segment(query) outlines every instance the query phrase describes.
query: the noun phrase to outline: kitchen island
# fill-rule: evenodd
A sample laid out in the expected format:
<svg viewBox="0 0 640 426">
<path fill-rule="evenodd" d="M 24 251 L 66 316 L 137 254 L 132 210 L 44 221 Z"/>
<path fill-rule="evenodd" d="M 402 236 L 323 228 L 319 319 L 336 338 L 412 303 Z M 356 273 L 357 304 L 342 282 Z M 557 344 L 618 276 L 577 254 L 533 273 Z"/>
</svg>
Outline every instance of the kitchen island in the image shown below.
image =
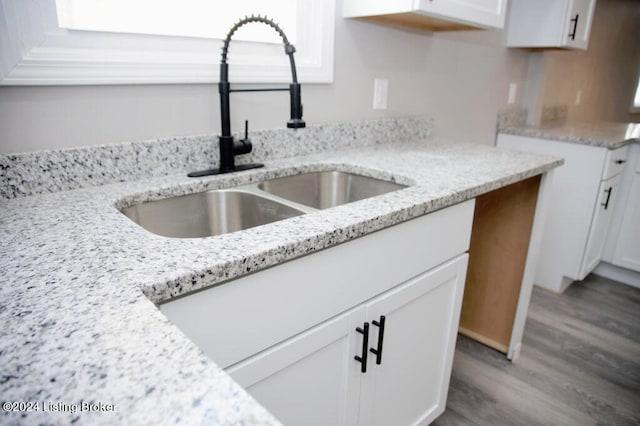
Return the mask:
<svg viewBox="0 0 640 426">
<path fill-rule="evenodd" d="M 563 163 L 559 158 L 498 150 L 485 146 L 432 139 L 390 143 L 385 137 L 373 144 L 265 161 L 265 168 L 230 175 L 193 179 L 182 173 L 22 197 L 0 201 L 1 262 L 0 317 L 4 326 L 0 338 L 0 396 L 10 404 L 2 411 L 2 423 L 69 423 L 76 420 L 83 424 L 278 424 L 278 420 L 262 407 L 160 312 L 157 304 L 310 254 L 460 203 L 529 178 L 545 174 Z M 181 239 L 161 237 L 143 230 L 117 210 L 137 202 L 245 184 L 286 175 L 330 169 L 358 173 L 408 185 L 405 189 L 330 209 L 323 210 L 241 231 L 207 238 Z"/>
</svg>

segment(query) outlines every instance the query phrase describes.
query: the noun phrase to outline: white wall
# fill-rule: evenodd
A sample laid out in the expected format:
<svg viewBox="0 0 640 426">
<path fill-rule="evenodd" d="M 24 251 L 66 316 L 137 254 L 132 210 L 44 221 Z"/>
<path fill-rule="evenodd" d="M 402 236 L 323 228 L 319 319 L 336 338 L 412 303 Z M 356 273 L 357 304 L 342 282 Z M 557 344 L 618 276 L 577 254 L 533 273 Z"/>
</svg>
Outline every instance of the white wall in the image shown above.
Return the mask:
<svg viewBox="0 0 640 426">
<path fill-rule="evenodd" d="M 436 127 L 436 134 L 452 139 L 493 145 L 495 140 L 497 112 L 506 106 L 509 83 L 516 83 L 516 104 L 521 104 L 527 75 L 529 51 L 504 48 L 503 32 L 455 32 L 435 34 L 428 58 L 429 63 L 426 76 L 429 89 L 428 108 L 429 114 L 435 117 Z"/>
<path fill-rule="evenodd" d="M 341 0 L 336 5 L 335 79 L 333 84 L 303 85 L 304 117 L 308 124 L 398 116 L 432 115 L 436 118 L 436 135 L 485 144 L 494 144 L 497 111 L 505 106 L 508 85 L 512 80 L 522 89 L 526 76 L 528 51 L 503 48 L 502 32 L 417 33 L 341 18 Z M 217 133 L 219 129 L 218 95 L 216 85 L 154 85 L 148 86 L 10 87 L 0 87 L 0 154 L 52 148 L 90 145 L 182 135 Z M 232 94 L 233 129 L 240 129 L 245 117 L 253 128 L 283 127 L 288 119 L 288 97 L 284 93 L 250 94 Z M 372 110 L 373 80 L 376 76 L 389 79 L 389 98 L 387 111 Z"/>
</svg>

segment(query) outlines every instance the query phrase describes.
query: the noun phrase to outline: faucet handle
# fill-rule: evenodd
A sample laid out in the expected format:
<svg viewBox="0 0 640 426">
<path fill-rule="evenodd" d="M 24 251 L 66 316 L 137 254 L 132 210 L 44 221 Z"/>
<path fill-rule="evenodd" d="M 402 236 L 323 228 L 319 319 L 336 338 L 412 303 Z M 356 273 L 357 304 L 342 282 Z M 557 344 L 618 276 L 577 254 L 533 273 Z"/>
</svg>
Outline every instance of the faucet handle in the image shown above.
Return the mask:
<svg viewBox="0 0 640 426">
<path fill-rule="evenodd" d="M 244 139 L 237 141 L 233 141 L 233 154 L 238 155 L 250 153 L 252 150 L 252 146 L 251 142 L 248 137 L 248 120 L 245 120 L 245 134 Z"/>
<path fill-rule="evenodd" d="M 247 141 L 248 141 L 248 120 L 245 120 L 245 132 L 244 139 L 242 140 Z"/>
</svg>

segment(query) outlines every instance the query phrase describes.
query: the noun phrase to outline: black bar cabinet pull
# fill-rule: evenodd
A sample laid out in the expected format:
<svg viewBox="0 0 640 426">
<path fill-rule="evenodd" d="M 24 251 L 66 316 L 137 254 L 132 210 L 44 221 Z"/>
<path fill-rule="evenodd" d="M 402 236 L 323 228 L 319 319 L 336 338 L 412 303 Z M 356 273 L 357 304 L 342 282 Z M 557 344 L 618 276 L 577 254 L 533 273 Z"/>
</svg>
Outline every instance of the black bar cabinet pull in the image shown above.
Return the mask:
<svg viewBox="0 0 640 426">
<path fill-rule="evenodd" d="M 606 211 L 608 208 L 608 206 L 609 204 L 612 191 L 612 187 L 609 187 L 605 192 L 607 193 L 607 197 L 605 202 L 601 204 L 604 208 Z"/>
<path fill-rule="evenodd" d="M 376 355 L 376 364 L 380 366 L 382 358 L 383 341 L 385 325 L 385 316 L 381 315 L 379 321 L 373 320 L 372 323 L 379 328 L 378 331 L 378 341 L 376 349 L 372 348 L 369 350 Z"/>
<path fill-rule="evenodd" d="M 575 40 L 575 38 L 577 30 L 579 15 L 580 14 L 576 14 L 575 18 L 571 19 L 570 21 L 574 23 L 573 30 L 569 35 L 569 37 L 572 39 L 570 40 Z"/>
<path fill-rule="evenodd" d="M 361 363 L 361 372 L 366 374 L 367 364 L 367 358 L 368 354 L 367 351 L 368 347 L 369 327 L 369 323 L 365 321 L 363 328 L 357 327 L 356 330 L 359 333 L 363 334 L 362 352 L 362 356 L 355 356 L 354 359 Z"/>
</svg>

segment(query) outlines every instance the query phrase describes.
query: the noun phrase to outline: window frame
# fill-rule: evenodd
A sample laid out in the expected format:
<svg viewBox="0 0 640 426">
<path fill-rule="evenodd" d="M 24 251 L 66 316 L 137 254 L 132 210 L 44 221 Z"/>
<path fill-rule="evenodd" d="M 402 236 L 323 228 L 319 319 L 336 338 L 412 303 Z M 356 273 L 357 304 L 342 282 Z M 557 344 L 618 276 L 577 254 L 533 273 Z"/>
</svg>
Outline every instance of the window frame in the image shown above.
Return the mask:
<svg viewBox="0 0 640 426">
<path fill-rule="evenodd" d="M 631 101 L 631 113 L 634 114 L 640 113 L 640 105 L 636 105 L 635 102 L 635 98 L 637 93 L 640 92 L 640 71 L 639 71 L 636 85 L 636 89 L 633 93 Z"/>
<path fill-rule="evenodd" d="M 0 0 L 0 85 L 99 85 L 122 84 L 183 84 L 214 83 L 219 80 L 219 68 L 221 40 L 190 37 L 163 36 L 68 30 L 58 26 L 55 0 Z M 295 57 L 300 83 L 329 83 L 333 81 L 333 65 L 335 0 L 299 0 L 298 21 L 305 30 L 297 35 Z M 291 81 L 291 70 L 281 45 L 234 41 L 229 50 L 230 81 L 240 83 L 281 83 Z"/>
</svg>

